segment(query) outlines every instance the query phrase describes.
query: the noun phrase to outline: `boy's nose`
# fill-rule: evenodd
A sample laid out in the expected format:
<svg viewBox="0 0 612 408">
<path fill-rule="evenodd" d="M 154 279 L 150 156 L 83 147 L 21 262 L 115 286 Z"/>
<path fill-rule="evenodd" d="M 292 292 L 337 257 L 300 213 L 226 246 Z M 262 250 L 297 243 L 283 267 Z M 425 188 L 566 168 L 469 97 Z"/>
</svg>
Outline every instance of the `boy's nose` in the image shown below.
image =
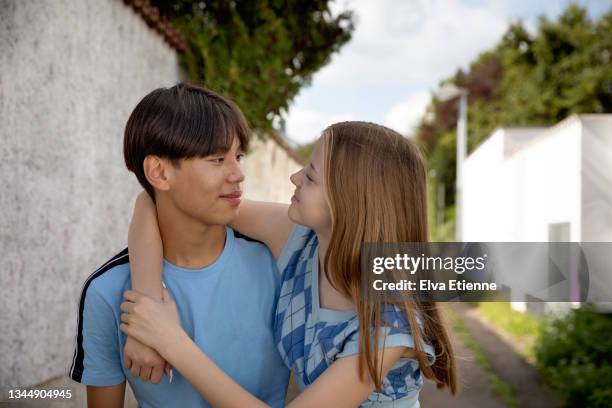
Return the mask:
<svg viewBox="0 0 612 408">
<path fill-rule="evenodd" d="M 243 182 L 245 178 L 244 174 L 240 168 L 238 168 L 233 171 L 229 174 L 228 181 L 229 181 L 233 183 L 238 183 Z"/>
</svg>

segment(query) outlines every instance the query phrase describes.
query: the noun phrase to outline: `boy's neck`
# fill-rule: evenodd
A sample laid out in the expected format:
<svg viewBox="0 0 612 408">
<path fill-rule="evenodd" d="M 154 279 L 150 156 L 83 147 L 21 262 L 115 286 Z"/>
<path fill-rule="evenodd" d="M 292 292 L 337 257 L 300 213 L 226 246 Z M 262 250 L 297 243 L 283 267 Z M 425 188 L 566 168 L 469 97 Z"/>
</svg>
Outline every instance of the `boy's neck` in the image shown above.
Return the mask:
<svg viewBox="0 0 612 408">
<path fill-rule="evenodd" d="M 226 237 L 226 225 L 206 225 L 196 219 L 189 217 L 172 207 L 157 204 L 159 226 L 163 245 L 164 258 L 171 263 L 179 267 L 189 269 L 200 269 L 210 265 L 216 261 L 223 251 Z"/>
</svg>

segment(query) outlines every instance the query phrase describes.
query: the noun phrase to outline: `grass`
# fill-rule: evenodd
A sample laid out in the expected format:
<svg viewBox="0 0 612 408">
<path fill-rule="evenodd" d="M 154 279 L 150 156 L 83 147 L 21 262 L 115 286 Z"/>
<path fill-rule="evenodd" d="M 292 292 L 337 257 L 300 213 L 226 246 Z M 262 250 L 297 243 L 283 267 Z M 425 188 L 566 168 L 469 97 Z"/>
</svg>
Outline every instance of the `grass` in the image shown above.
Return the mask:
<svg viewBox="0 0 612 408">
<path fill-rule="evenodd" d="M 447 307 L 445 311 L 452 325 L 454 331 L 463 344 L 474 353 L 476 364 L 486 372 L 491 387 L 494 393 L 507 405 L 512 408 L 518 408 L 519 404 L 515 389 L 510 385 L 498 377 L 493 370 L 489 360 L 481 346 L 472 338 L 468 330 L 464 324 L 455 313 L 453 310 Z"/>
<path fill-rule="evenodd" d="M 508 302 L 483 302 L 478 305 L 478 309 L 481 315 L 490 323 L 504 334 L 510 337 L 515 345 L 518 352 L 525 358 L 532 363 L 535 361 L 534 350 L 534 346 L 540 332 L 541 320 L 527 313 L 524 313 L 513 310 Z"/>
</svg>

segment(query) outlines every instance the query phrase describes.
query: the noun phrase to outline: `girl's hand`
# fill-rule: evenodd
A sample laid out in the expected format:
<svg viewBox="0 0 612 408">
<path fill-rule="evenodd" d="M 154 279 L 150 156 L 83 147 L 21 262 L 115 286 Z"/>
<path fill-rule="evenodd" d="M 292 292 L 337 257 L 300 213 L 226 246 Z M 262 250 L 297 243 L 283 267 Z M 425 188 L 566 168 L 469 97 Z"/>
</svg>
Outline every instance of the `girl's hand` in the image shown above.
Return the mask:
<svg viewBox="0 0 612 408">
<path fill-rule="evenodd" d="M 162 302 L 158 302 L 135 291 L 126 291 L 124 294 L 125 301 L 121 305 L 121 322 L 120 329 L 128 335 L 133 337 L 144 344 L 153 348 L 163 355 L 163 352 L 180 340 L 182 332 L 180 321 L 176 305 L 168 291 L 164 287 Z"/>
</svg>

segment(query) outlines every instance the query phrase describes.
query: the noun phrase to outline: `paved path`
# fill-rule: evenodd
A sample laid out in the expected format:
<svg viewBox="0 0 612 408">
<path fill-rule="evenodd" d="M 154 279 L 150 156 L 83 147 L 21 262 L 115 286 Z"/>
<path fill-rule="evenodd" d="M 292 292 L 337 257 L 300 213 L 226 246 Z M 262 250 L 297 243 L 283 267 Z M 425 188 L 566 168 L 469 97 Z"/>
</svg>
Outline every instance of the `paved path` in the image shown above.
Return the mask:
<svg viewBox="0 0 612 408">
<path fill-rule="evenodd" d="M 430 407 L 477 408 L 504 408 L 506 406 L 492 391 L 487 374 L 484 369 L 477 365 L 475 360 L 474 353 L 469 349 L 451 332 L 452 340 L 457 361 L 460 390 L 457 396 L 452 396 L 448 389 L 438 390 L 432 381 L 426 380 L 425 385 L 420 394 L 420 402 L 422 407 L 426 408 Z"/>
<path fill-rule="evenodd" d="M 464 324 L 470 335 L 482 348 L 489 361 L 494 372 L 501 380 L 515 389 L 519 407 L 537 407 L 556 408 L 562 406 L 551 392 L 544 386 L 537 370 L 523 359 L 514 349 L 485 322 L 478 315 L 475 309 L 471 308 L 464 304 L 449 304 Z M 457 357 L 461 389 L 458 397 L 452 397 L 448 391 L 438 391 L 433 382 L 427 381 L 425 386 L 420 395 L 420 399 L 422 407 L 446 407 L 451 406 L 455 408 L 472 407 L 483 408 L 507 406 L 492 391 L 487 372 L 475 363 L 473 352 L 469 349 L 458 339 L 454 338 L 455 349 Z"/>
<path fill-rule="evenodd" d="M 489 360 L 493 370 L 501 380 L 512 386 L 516 391 L 517 400 L 521 408 L 538 408 L 542 407 L 551 408 L 561 407 L 561 403 L 544 384 L 540 374 L 536 368 L 530 364 L 510 345 L 507 337 L 500 336 L 487 321 L 481 318 L 476 309 L 461 305 L 459 310 L 456 309 L 473 338 L 479 343 Z"/>
</svg>

